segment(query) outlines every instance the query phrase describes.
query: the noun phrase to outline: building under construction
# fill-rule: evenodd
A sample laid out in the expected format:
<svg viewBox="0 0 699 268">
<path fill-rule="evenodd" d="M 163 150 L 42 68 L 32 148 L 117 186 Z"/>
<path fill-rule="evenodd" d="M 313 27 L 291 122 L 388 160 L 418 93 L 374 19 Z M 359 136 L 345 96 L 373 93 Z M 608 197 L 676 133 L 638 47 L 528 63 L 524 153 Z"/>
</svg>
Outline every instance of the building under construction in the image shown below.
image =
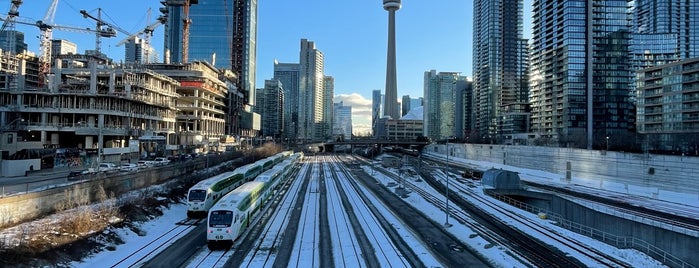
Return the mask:
<svg viewBox="0 0 699 268">
<path fill-rule="evenodd" d="M 86 55 L 58 55 L 45 86 L 40 87 L 38 81 L 38 58 L 27 54 L 13 55 L 5 52 L 0 58 L 0 150 L 3 156 L 2 167 L 2 176 L 23 175 L 26 170 L 66 166 L 92 167 L 101 162 L 137 161 L 138 159 L 223 149 L 219 142 L 224 136 L 224 99 L 233 83 L 222 78 L 235 79 L 234 75 L 223 76 L 221 71 L 206 63 L 198 62 L 183 64 L 160 64 L 132 66 L 114 65 L 102 58 Z M 74 153 L 60 155 L 57 151 Z"/>
</svg>

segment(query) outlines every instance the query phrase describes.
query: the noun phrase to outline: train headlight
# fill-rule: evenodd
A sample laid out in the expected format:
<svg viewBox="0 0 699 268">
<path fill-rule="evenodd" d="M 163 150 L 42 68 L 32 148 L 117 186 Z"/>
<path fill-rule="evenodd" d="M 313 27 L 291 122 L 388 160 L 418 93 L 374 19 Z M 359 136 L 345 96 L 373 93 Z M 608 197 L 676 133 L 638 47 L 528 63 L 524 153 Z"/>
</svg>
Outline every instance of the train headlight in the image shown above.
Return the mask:
<svg viewBox="0 0 699 268">
<path fill-rule="evenodd" d="M 230 229 L 226 229 L 226 233 L 230 233 L 232 231 Z"/>
<path fill-rule="evenodd" d="M 213 233 L 213 229 L 209 229 L 209 233 Z"/>
</svg>

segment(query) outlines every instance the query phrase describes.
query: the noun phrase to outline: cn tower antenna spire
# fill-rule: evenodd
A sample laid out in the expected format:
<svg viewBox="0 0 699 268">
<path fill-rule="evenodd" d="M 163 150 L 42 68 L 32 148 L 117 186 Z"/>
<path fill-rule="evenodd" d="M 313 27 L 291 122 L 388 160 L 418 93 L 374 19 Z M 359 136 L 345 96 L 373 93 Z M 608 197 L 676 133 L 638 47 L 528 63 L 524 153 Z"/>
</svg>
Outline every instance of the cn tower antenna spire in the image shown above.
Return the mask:
<svg viewBox="0 0 699 268">
<path fill-rule="evenodd" d="M 397 89 L 396 66 L 396 56 L 395 33 L 395 12 L 401 8 L 401 0 L 383 0 L 383 8 L 389 12 L 388 35 L 387 65 L 386 70 L 386 84 L 384 100 L 384 115 L 390 116 L 393 119 L 399 119 L 399 112 L 397 100 Z"/>
</svg>

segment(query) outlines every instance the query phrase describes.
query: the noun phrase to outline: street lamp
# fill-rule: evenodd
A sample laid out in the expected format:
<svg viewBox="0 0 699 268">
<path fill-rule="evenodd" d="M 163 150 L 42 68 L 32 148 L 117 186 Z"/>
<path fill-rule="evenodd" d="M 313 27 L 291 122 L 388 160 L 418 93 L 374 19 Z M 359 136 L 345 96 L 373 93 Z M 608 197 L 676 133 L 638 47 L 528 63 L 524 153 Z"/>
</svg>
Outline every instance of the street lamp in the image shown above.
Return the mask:
<svg viewBox="0 0 699 268">
<path fill-rule="evenodd" d="M 606 149 L 608 152 L 609 148 L 609 136 L 606 136 Z"/>
</svg>

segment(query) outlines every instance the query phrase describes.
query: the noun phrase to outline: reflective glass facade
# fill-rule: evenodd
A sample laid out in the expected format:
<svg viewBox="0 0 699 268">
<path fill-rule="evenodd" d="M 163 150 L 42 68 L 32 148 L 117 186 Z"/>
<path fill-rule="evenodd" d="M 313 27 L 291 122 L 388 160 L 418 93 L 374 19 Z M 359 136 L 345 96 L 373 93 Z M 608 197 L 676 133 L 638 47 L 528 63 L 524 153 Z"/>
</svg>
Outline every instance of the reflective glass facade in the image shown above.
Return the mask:
<svg viewBox="0 0 699 268">
<path fill-rule="evenodd" d="M 526 41 L 522 39 L 522 1 L 514 0 L 474 0 L 473 59 L 473 79 L 475 123 L 475 129 L 483 136 L 496 136 L 498 131 L 497 126 L 497 120 L 502 114 L 505 106 L 514 103 L 527 102 L 526 55 Z"/>
<path fill-rule="evenodd" d="M 629 85 L 631 81 L 628 21 L 629 0 L 572 0 L 559 2 L 540 0 L 535 0 L 533 7 L 533 27 L 530 58 L 531 65 L 530 80 L 530 97 L 532 113 L 532 131 L 557 139 L 561 144 L 578 147 L 590 146 L 603 140 L 598 138 L 610 135 L 623 135 L 633 128 L 632 108 L 629 99 Z"/>
</svg>

